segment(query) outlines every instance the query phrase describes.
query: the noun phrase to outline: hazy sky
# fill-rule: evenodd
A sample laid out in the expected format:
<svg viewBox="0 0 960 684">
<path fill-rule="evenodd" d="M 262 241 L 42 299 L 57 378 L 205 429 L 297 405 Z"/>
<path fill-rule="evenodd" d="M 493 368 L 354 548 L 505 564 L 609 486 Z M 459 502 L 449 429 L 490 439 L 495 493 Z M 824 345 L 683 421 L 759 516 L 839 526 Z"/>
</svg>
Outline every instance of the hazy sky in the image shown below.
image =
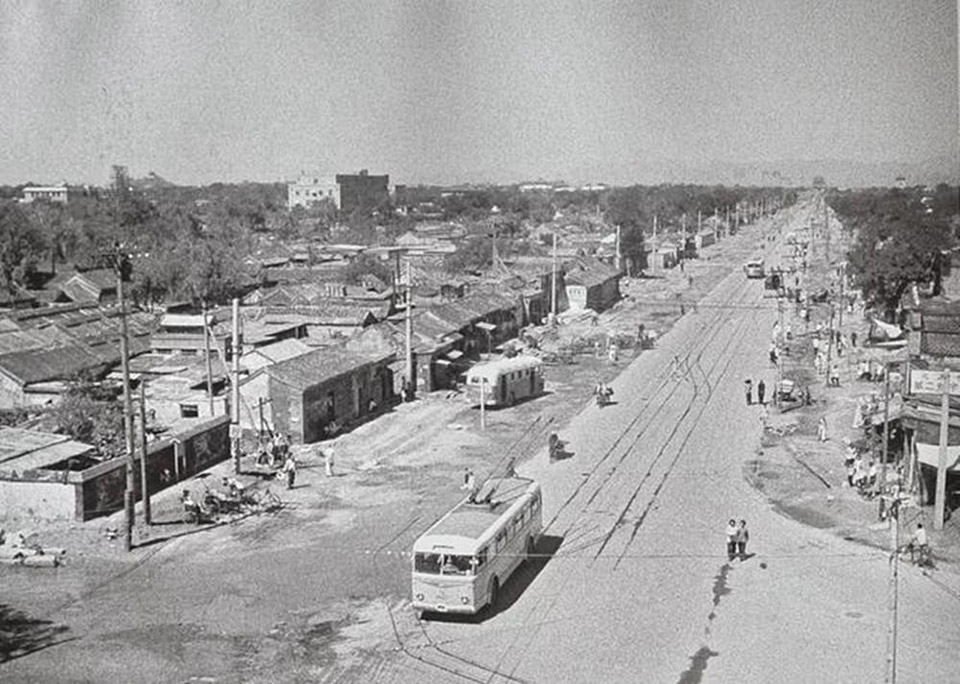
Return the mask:
<svg viewBox="0 0 960 684">
<path fill-rule="evenodd" d="M 112 163 L 126 163 L 135 177 L 153 171 L 176 183 L 290 179 L 304 169 L 327 174 L 367 168 L 401 183 L 563 178 L 571 182 L 631 183 L 645 165 L 669 159 L 695 165 L 711 162 L 831 159 L 917 161 L 958 151 L 957 4 L 955 0 L 679 0 L 504 2 L 351 0 L 347 2 L 193 2 L 0 0 L 0 183 L 67 181 L 105 183 Z"/>
</svg>

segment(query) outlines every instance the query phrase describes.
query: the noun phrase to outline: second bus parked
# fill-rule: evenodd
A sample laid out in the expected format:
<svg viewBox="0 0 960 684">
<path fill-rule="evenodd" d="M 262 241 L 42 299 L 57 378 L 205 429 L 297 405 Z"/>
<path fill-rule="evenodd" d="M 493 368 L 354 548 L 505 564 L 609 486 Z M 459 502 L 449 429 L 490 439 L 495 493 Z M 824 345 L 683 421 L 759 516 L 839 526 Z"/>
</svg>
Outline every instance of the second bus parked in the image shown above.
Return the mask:
<svg viewBox="0 0 960 684">
<path fill-rule="evenodd" d="M 466 384 L 469 400 L 476 405 L 482 402 L 487 406 L 509 406 L 524 398 L 542 394 L 544 385 L 541 359 L 530 356 L 517 356 L 475 365 L 468 370 L 466 376 Z"/>
</svg>

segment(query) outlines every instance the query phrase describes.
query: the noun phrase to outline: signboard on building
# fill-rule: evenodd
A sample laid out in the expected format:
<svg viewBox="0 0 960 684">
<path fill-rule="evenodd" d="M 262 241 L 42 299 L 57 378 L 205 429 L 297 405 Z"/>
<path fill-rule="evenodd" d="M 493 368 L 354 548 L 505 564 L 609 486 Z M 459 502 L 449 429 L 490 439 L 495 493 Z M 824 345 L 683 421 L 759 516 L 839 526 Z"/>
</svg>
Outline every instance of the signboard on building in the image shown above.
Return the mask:
<svg viewBox="0 0 960 684">
<path fill-rule="evenodd" d="M 941 394 L 943 390 L 943 386 L 944 372 L 939 370 L 923 370 L 911 369 L 910 374 L 910 394 Z M 950 372 L 949 391 L 949 395 L 960 395 L 960 373 L 956 372 Z"/>
</svg>

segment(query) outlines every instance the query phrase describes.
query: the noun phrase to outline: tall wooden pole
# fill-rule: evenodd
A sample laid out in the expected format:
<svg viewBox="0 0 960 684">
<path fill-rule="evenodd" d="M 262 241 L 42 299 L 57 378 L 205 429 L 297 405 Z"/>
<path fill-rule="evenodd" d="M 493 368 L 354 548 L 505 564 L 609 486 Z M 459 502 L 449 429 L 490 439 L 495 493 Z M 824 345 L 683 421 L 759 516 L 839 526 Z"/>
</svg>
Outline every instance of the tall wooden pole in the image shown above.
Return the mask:
<svg viewBox="0 0 960 684">
<path fill-rule="evenodd" d="M 936 530 L 942 530 L 944 525 L 948 436 L 949 426 L 950 370 L 944 369 L 942 379 L 941 409 L 940 416 L 939 446 L 935 501 L 934 526 Z"/>
<path fill-rule="evenodd" d="M 552 274 L 551 297 L 551 324 L 555 323 L 557 314 L 557 236 L 554 231 L 553 236 L 552 263 Z"/>
<path fill-rule="evenodd" d="M 232 391 L 231 414 L 231 448 L 235 473 L 239 474 L 241 470 L 240 409 L 240 367 L 241 347 L 239 325 L 239 299 L 234 298 L 232 302 L 232 335 L 233 369 L 231 387 Z"/>
<path fill-rule="evenodd" d="M 405 318 L 406 369 L 406 374 L 408 385 L 408 391 L 411 395 L 415 393 L 415 383 L 412 344 L 412 285 L 411 266 L 409 257 L 406 262 L 406 295 Z"/>
<path fill-rule="evenodd" d="M 144 521 L 146 525 L 152 525 L 151 502 L 149 493 L 147 459 L 146 412 L 145 383 L 141 376 L 140 383 L 140 391 L 139 414 L 140 428 L 139 432 L 140 440 L 140 469 L 142 502 L 143 506 Z"/>
<path fill-rule="evenodd" d="M 880 479 L 881 506 L 884 506 L 882 495 L 886 486 L 887 480 L 887 465 L 889 454 L 889 414 L 890 392 L 890 384 L 889 379 L 890 371 L 889 364 L 884 363 L 884 421 L 881 472 Z"/>
<path fill-rule="evenodd" d="M 128 552 L 133 548 L 132 536 L 135 516 L 134 506 L 135 502 L 135 465 L 133 425 L 133 413 L 130 386 L 128 329 L 126 317 L 123 283 L 123 268 L 119 251 L 116 255 L 117 263 L 117 289 L 121 323 L 121 359 L 123 390 L 123 404 L 126 459 L 126 482 L 124 496 L 125 524 L 125 547 Z"/>
<path fill-rule="evenodd" d="M 202 308 L 203 320 L 204 343 L 206 360 L 206 369 L 207 391 L 210 413 L 213 418 L 215 409 L 214 404 L 214 399 L 212 375 L 212 364 L 210 346 L 210 338 L 208 326 L 208 316 L 205 300 Z"/>
</svg>

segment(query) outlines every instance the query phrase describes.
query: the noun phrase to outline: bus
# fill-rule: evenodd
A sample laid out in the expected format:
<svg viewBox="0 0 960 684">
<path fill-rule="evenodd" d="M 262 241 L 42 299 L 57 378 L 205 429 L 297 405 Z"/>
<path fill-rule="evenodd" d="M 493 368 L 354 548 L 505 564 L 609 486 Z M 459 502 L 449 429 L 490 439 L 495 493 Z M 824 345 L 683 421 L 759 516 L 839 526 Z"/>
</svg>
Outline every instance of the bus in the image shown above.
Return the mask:
<svg viewBox="0 0 960 684">
<path fill-rule="evenodd" d="M 761 279 L 765 277 L 764 261 L 761 259 L 748 262 L 744 267 L 745 274 L 748 279 L 758 278 Z"/>
<path fill-rule="evenodd" d="M 485 406 L 511 406 L 518 400 L 532 396 L 536 396 L 543 392 L 544 385 L 541 359 L 530 356 L 518 356 L 510 358 L 503 358 L 471 367 L 466 373 L 466 384 L 469 401 L 474 404 L 481 404 L 481 398 Z"/>
<path fill-rule="evenodd" d="M 521 563 L 535 552 L 542 530 L 542 503 L 540 485 L 531 479 L 513 476 L 490 479 L 477 491 L 460 502 L 419 537 L 413 545 L 412 572 L 412 604 L 415 610 L 443 613 L 476 614 L 486 606 L 495 607 L 502 587 Z"/>
</svg>

